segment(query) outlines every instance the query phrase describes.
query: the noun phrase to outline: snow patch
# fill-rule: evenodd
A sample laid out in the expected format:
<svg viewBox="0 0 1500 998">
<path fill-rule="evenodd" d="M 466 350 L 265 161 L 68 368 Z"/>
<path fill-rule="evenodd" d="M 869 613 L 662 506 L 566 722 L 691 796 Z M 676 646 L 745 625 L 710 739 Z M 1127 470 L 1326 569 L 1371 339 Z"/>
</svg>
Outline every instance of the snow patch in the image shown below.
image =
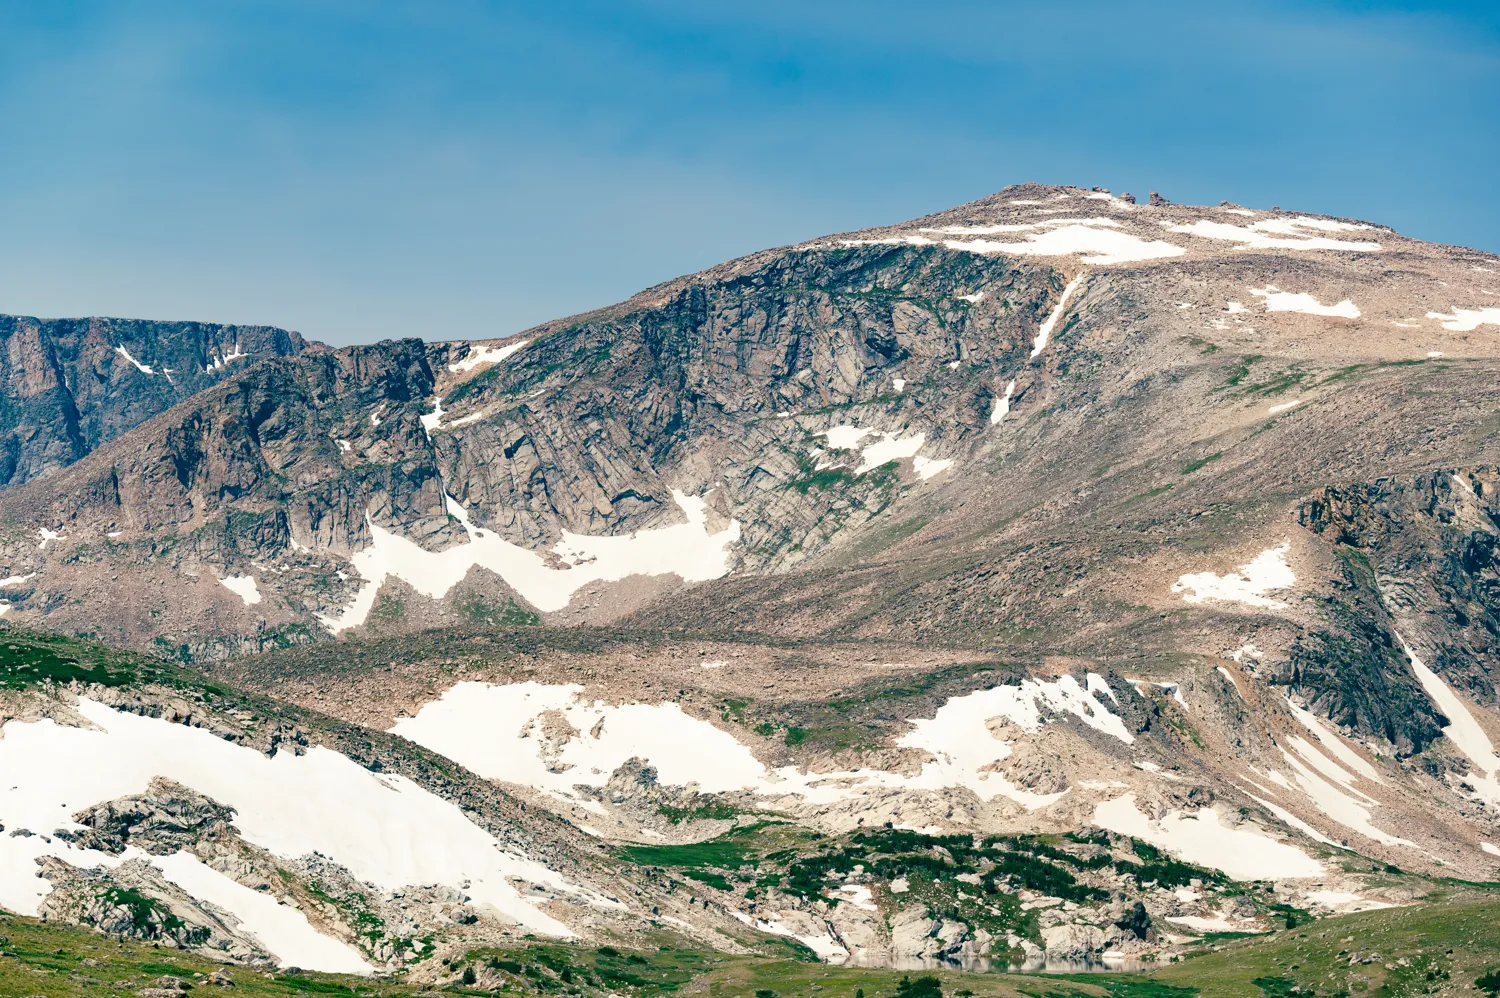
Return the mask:
<svg viewBox="0 0 1500 998">
<path fill-rule="evenodd" d="M 1476 767 L 1461 781 L 1472 788 L 1474 797 L 1493 807 L 1500 807 L 1500 760 L 1487 733 L 1456 693 L 1420 659 L 1398 632 L 1397 637 L 1424 691 L 1450 722 L 1443 730 L 1444 735 Z"/>
<path fill-rule="evenodd" d="M 1013 378 L 1007 385 L 1003 396 L 996 399 L 990 418 L 991 425 L 998 425 L 1010 411 L 1012 399 L 1017 381 Z"/>
<path fill-rule="evenodd" d="M 1260 832 L 1226 826 L 1214 810 L 1204 809 L 1188 814 L 1173 810 L 1153 821 L 1137 807 L 1134 793 L 1095 805 L 1093 823 L 1118 834 L 1129 835 L 1165 849 L 1183 860 L 1219 870 L 1235 880 L 1270 880 L 1315 877 L 1324 873 L 1324 865 L 1295 847 L 1277 841 Z"/>
<path fill-rule="evenodd" d="M 1240 566 L 1238 572 L 1222 576 L 1209 572 L 1182 575 L 1172 587 L 1172 593 L 1185 592 L 1184 599 L 1189 602 L 1200 603 L 1210 600 L 1240 602 L 1249 605 L 1272 609 L 1285 608 L 1287 603 L 1267 597 L 1265 593 L 1290 587 L 1295 583 L 1295 575 L 1284 559 L 1290 547 L 1288 542 L 1263 552 L 1248 564 Z"/>
<path fill-rule="evenodd" d="M 203 863 L 190 852 L 180 851 L 172 855 L 150 857 L 149 862 L 160 870 L 165 878 L 198 900 L 209 902 L 234 916 L 242 929 L 255 937 L 266 951 L 276 958 L 280 966 L 295 966 L 323 972 L 368 975 L 374 970 L 352 947 L 316 931 L 301 911 L 280 903 L 273 897 L 243 885 Z"/>
<path fill-rule="evenodd" d="M 1500 326 L 1500 308 L 1486 307 L 1479 309 L 1467 309 L 1455 308 L 1451 315 L 1435 312 L 1427 312 L 1427 318 L 1443 320 L 1442 328 L 1452 331 L 1473 331 L 1483 324 Z"/>
<path fill-rule="evenodd" d="M 483 776 L 572 797 L 576 786 L 601 787 L 621 764 L 636 756 L 657 767 L 659 780 L 666 785 L 696 785 L 702 793 L 748 790 L 764 796 L 797 796 L 814 805 L 832 804 L 887 790 L 933 791 L 965 787 L 985 801 L 1002 795 L 1032 809 L 1048 805 L 1066 793 L 1034 794 L 1011 785 L 995 767 L 1012 753 L 1010 744 L 990 731 L 990 721 L 1000 717 L 1031 733 L 1045 724 L 1043 713 L 1067 714 L 1126 743 L 1135 741 L 1125 724 L 1070 675 L 1053 681 L 1027 680 L 950 699 L 929 719 L 914 719 L 896 746 L 921 749 L 932 757 L 915 777 L 874 769 L 829 773 L 804 773 L 791 766 L 769 770 L 729 732 L 684 713 L 676 703 L 611 705 L 581 698 L 582 688 L 574 685 L 460 683 L 393 727 L 392 732 L 454 759 Z"/>
<path fill-rule="evenodd" d="M 965 295 L 958 296 L 958 300 L 965 301 L 975 305 L 985 297 L 985 292 L 981 291 Z"/>
<path fill-rule="evenodd" d="M 258 590 L 255 578 L 251 575 L 241 575 L 239 576 L 229 576 L 218 580 L 224 587 L 240 597 L 243 603 L 247 606 L 257 604 L 262 601 L 262 597 Z"/>
<path fill-rule="evenodd" d="M 1069 300 L 1084 278 L 1086 272 L 1081 271 L 1065 287 L 1057 304 L 1042 325 L 1036 335 L 1030 357 L 1034 359 L 1044 350 L 1057 323 L 1061 317 Z"/>
<path fill-rule="evenodd" d="M 388 576 L 402 579 L 424 596 L 441 600 L 476 566 L 496 573 L 537 609 L 549 612 L 566 608 L 576 590 L 598 581 L 617 581 L 632 575 L 677 575 L 688 582 L 720 578 L 729 571 L 729 547 L 740 539 L 741 525 L 736 519 L 716 534 L 707 532 L 707 501 L 672 490 L 673 497 L 687 522 L 621 536 L 587 536 L 565 531 L 551 554 L 565 566 L 555 569 L 542 554 L 516 546 L 471 523 L 465 509 L 450 496 L 445 497 L 449 513 L 461 522 L 469 541 L 434 553 L 367 520 L 372 543 L 349 560 L 366 582 L 348 606 L 336 616 L 318 614 L 318 619 L 333 633 L 364 623 L 380 586 Z"/>
<path fill-rule="evenodd" d="M 493 365 L 504 361 L 528 345 L 530 341 L 524 339 L 503 345 L 482 345 L 469 344 L 469 351 L 461 361 L 447 365 L 451 373 L 467 372 L 472 371 L 481 365 Z"/>
<path fill-rule="evenodd" d="M 116 352 L 132 365 L 144 374 L 150 375 L 154 375 L 155 371 L 151 365 L 144 364 L 133 357 L 126 347 L 121 345 L 114 348 Z"/>
<path fill-rule="evenodd" d="M 222 739 L 207 730 L 119 711 L 82 697 L 75 708 L 93 726 L 87 729 L 60 725 L 51 719 L 5 723 L 0 743 L 0 822 L 8 829 L 80 828 L 65 817 L 98 803 L 144 792 L 154 776 L 167 777 L 235 810 L 234 825 L 244 839 L 286 859 L 317 852 L 346 867 L 356 877 L 388 890 L 428 884 L 465 885 L 465 893 L 534 931 L 555 936 L 573 935 L 567 927 L 529 902 L 510 883 L 511 877 L 555 891 L 579 895 L 598 905 L 611 902 L 571 884 L 542 864 L 502 849 L 496 839 L 467 819 L 460 809 L 400 775 L 374 773 L 339 753 L 317 745 L 301 755 L 283 751 L 272 757 Z M 75 849 L 60 839 L 0 836 L 0 907 L 32 915 L 51 884 L 34 876 L 35 856 L 56 855 L 75 865 L 96 867 L 116 860 L 104 854 Z"/>
<path fill-rule="evenodd" d="M 1281 291 L 1273 285 L 1268 285 L 1264 288 L 1251 290 L 1251 294 L 1264 298 L 1268 312 L 1296 312 L 1326 317 L 1359 318 L 1361 313 L 1352 300 L 1346 299 L 1334 305 L 1327 306 L 1320 304 L 1314 296 L 1308 293 L 1291 293 Z"/>
<path fill-rule="evenodd" d="M 61 532 L 52 530 L 47 528 L 39 528 L 38 533 L 39 540 L 38 549 L 45 550 L 49 543 L 66 539 Z"/>
<path fill-rule="evenodd" d="M 38 573 L 32 572 L 25 575 L 8 577 L 0 581 L 0 589 L 22 585 L 27 582 L 36 577 Z"/>
<path fill-rule="evenodd" d="M 1239 249 L 1332 250 L 1348 252 L 1373 252 L 1382 249 L 1378 242 L 1336 239 L 1312 234 L 1318 231 L 1349 231 L 1371 227 L 1305 217 L 1266 219 L 1244 226 L 1202 219 L 1188 224 L 1164 224 L 1169 231 L 1210 239 L 1240 243 Z"/>
<path fill-rule="evenodd" d="M 1290 402 L 1284 403 L 1269 407 L 1267 411 L 1270 415 L 1278 414 L 1289 410 L 1302 404 L 1303 400 L 1298 399 Z"/>
</svg>

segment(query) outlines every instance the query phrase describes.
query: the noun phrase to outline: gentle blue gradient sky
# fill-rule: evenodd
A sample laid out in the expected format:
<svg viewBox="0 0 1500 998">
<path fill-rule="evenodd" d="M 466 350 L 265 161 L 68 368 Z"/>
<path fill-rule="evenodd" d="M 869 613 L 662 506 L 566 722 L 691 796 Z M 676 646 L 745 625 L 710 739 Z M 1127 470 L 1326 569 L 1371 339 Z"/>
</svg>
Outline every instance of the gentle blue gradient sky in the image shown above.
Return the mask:
<svg viewBox="0 0 1500 998">
<path fill-rule="evenodd" d="M 1027 179 L 1162 193 L 1177 201 L 1291 207 L 1383 221 L 1417 237 L 1500 250 L 1500 2 L 1292 1 L 996 2 L 869 0 L 552 0 L 546 3 L 344 0 L 51 1 L 0 3 L 0 311 L 53 316 L 95 314 L 273 323 L 337 344 L 394 336 L 489 337 L 618 300 L 648 285 L 749 251 L 947 208 Z"/>
</svg>

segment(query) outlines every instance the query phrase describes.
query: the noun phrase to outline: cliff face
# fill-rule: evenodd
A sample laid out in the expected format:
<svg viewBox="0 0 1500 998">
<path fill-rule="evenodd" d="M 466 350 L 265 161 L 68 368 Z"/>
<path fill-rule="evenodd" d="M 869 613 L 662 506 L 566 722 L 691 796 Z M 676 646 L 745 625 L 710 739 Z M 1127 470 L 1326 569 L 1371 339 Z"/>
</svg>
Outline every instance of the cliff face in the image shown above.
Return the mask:
<svg viewBox="0 0 1500 998">
<path fill-rule="evenodd" d="M 0 487 L 19 485 L 56 472 L 171 406 L 264 358 L 299 354 L 306 345 L 299 334 L 269 327 L 98 318 L 49 320 L 15 316 L 0 317 Z"/>
</svg>

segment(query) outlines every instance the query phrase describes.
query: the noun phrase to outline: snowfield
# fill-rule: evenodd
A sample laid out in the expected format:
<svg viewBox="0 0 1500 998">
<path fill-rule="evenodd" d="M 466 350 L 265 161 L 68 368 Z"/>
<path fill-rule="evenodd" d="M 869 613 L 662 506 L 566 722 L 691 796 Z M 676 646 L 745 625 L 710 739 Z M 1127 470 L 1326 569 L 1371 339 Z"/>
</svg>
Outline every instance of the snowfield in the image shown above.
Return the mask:
<svg viewBox="0 0 1500 998">
<path fill-rule="evenodd" d="M 689 582 L 720 578 L 730 570 L 730 546 L 740 539 L 740 522 L 731 519 L 726 528 L 710 535 L 706 527 L 707 501 L 673 490 L 673 497 L 687 522 L 616 537 L 579 535 L 564 530 L 552 553 L 567 566 L 553 569 L 544 554 L 513 545 L 494 533 L 472 525 L 466 509 L 450 496 L 446 497 L 448 510 L 463 526 L 469 541 L 435 553 L 366 519 L 373 542 L 349 561 L 366 583 L 338 615 L 318 614 L 318 618 L 333 634 L 364 623 L 386 578 L 400 578 L 429 599 L 443 599 L 474 567 L 496 573 L 537 609 L 548 612 L 564 609 L 578 589 L 598 581 L 617 581 L 632 575 L 676 575 Z"/>
<path fill-rule="evenodd" d="M 1067 793 L 1037 794 L 1015 787 L 993 768 L 1012 754 L 1011 744 L 991 733 L 989 721 L 1000 717 L 1028 732 L 1040 731 L 1050 715 L 1068 715 L 1129 745 L 1135 737 L 1095 694 L 1114 696 L 1101 676 L 1090 675 L 1087 689 L 1070 675 L 1051 681 L 1029 679 L 949 699 L 931 719 L 917 719 L 896 745 L 925 751 L 931 758 L 914 777 L 876 769 L 806 774 L 793 767 L 769 768 L 729 732 L 683 712 L 677 703 L 612 705 L 583 698 L 577 685 L 459 683 L 410 718 L 400 720 L 391 731 L 453 759 L 484 776 L 573 798 L 576 786 L 601 787 L 624 762 L 637 757 L 658 768 L 658 779 L 666 785 L 695 785 L 704 793 L 744 790 L 767 796 L 794 796 L 814 805 L 832 804 L 884 790 L 942 790 L 966 788 L 985 801 L 1004 796 L 1030 808 L 1044 807 Z"/>
<path fill-rule="evenodd" d="M 1249 826 L 1235 827 L 1226 826 L 1215 811 L 1207 808 L 1189 814 L 1171 810 L 1154 821 L 1138 809 L 1134 793 L 1096 805 L 1093 821 L 1099 826 L 1120 834 L 1129 835 L 1160 847 L 1186 861 L 1219 870 L 1235 880 L 1266 880 L 1317 877 L 1324 873 L 1324 865 L 1295 847 L 1275 840 Z"/>
<path fill-rule="evenodd" d="M 1183 574 L 1172 587 L 1172 593 L 1184 593 L 1183 599 L 1194 604 L 1212 600 L 1244 603 L 1248 605 L 1271 609 L 1285 608 L 1287 603 L 1267 597 L 1266 593 L 1291 587 L 1295 582 L 1295 575 L 1284 559 L 1291 546 L 1287 543 L 1263 552 L 1248 564 L 1240 566 L 1238 572 L 1221 576 L 1210 572 Z"/>
<path fill-rule="evenodd" d="M 1295 312 L 1326 317 L 1359 318 L 1362 314 L 1352 300 L 1346 299 L 1334 305 L 1324 306 L 1310 293 L 1291 293 L 1282 291 L 1274 285 L 1268 285 L 1263 288 L 1251 289 L 1251 294 L 1263 298 L 1268 312 Z"/>
<path fill-rule="evenodd" d="M 393 891 L 415 885 L 444 884 L 464 891 L 475 903 L 542 935 L 569 937 L 572 930 L 524 897 L 510 882 L 512 878 L 595 904 L 614 903 L 575 885 L 540 863 L 502 848 L 493 836 L 469 820 L 459 808 L 399 775 L 373 773 L 337 752 L 317 746 L 300 756 L 285 751 L 270 757 L 219 738 L 209 731 L 120 711 L 83 698 L 76 709 L 93 727 L 69 727 L 49 720 L 6 722 L 0 742 L 0 824 L 0 907 L 32 915 L 51 884 L 35 876 L 35 857 L 56 856 L 78 866 L 109 866 L 121 858 L 77 849 L 52 835 L 57 828 L 79 828 L 69 817 L 93 805 L 145 791 L 154 776 L 173 780 L 235 810 L 234 825 L 243 839 L 287 859 L 317 852 L 382 890 Z M 236 912 L 248 923 L 270 915 L 250 908 L 239 893 L 178 858 L 161 867 L 198 896 Z M 278 932 L 301 932 L 294 925 L 265 921 L 266 945 L 273 946 Z"/>
</svg>

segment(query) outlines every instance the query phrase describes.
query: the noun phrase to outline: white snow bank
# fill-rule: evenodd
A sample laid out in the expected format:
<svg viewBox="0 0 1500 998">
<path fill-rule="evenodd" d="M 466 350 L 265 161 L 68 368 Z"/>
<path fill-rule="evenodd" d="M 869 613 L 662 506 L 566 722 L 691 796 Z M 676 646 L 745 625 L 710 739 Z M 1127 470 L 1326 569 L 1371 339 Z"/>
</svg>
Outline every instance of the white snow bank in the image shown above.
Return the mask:
<svg viewBox="0 0 1500 998">
<path fill-rule="evenodd" d="M 1182 256 L 1186 251 L 1181 247 L 1162 240 L 1148 240 L 1120 230 L 1118 221 L 1106 218 L 1061 218 L 1027 223 L 929 228 L 879 239 L 839 241 L 840 246 L 882 244 L 933 245 L 939 242 L 949 249 L 976 253 L 1043 256 L 1078 256 L 1082 263 L 1108 265 Z M 976 238 L 937 240 L 921 233 L 925 231 L 941 235 L 974 237 L 1003 233 L 1024 234 L 1024 242 L 1007 242 Z"/>
<path fill-rule="evenodd" d="M 95 728 L 66 727 L 49 720 L 6 723 L 0 742 L 0 821 L 8 832 L 29 828 L 34 837 L 0 837 L 0 906 L 31 915 L 50 887 L 17 852 L 16 842 L 34 855 L 57 855 L 76 865 L 96 866 L 111 857 L 72 849 L 58 838 L 44 844 L 40 837 L 60 827 L 78 827 L 67 817 L 92 805 L 145 791 L 154 776 L 170 778 L 236 810 L 234 825 L 244 839 L 286 859 L 316 852 L 347 868 L 356 877 L 388 890 L 436 883 L 464 889 L 477 904 L 486 904 L 532 930 L 554 936 L 571 936 L 567 927 L 526 900 L 509 882 L 511 878 L 608 903 L 575 887 L 540 863 L 504 850 L 457 807 L 399 775 L 373 773 L 337 752 L 317 746 L 300 756 L 286 751 L 271 757 L 221 739 L 208 730 L 126 713 L 82 697 L 76 708 Z"/>
<path fill-rule="evenodd" d="M 1043 713 L 1068 714 L 1129 744 L 1135 740 L 1121 720 L 1069 675 L 1053 681 L 1027 680 L 950 699 L 929 719 L 915 719 L 897 745 L 923 750 L 932 757 L 914 777 L 873 769 L 828 773 L 802 773 L 792 766 L 769 771 L 736 737 L 706 721 L 684 714 L 676 703 L 611 705 L 581 698 L 582 688 L 574 685 L 460 683 L 392 728 L 393 732 L 441 753 L 488 777 L 573 797 L 577 785 L 600 787 L 624 761 L 637 757 L 658 768 L 658 780 L 667 785 L 696 784 L 703 793 L 749 790 L 768 796 L 798 796 L 814 804 L 831 804 L 885 790 L 939 790 L 966 787 L 985 801 L 1003 795 L 1033 808 L 1047 805 L 1063 794 L 1035 794 L 1012 786 L 994 767 L 1012 753 L 1010 743 L 992 733 L 989 722 L 1000 717 L 1031 733 L 1045 724 Z M 1100 678 L 1088 681 L 1108 694 L 1107 684 Z"/>
<path fill-rule="evenodd" d="M 872 891 L 868 886 L 861 884 L 846 884 L 839 887 L 833 892 L 835 896 L 859 909 L 873 912 L 879 910 L 874 901 Z"/>
<path fill-rule="evenodd" d="M 1500 807 L 1500 760 L 1487 733 L 1457 694 L 1420 659 L 1398 632 L 1397 637 L 1424 691 L 1450 722 L 1443 730 L 1444 734 L 1475 767 L 1462 782 L 1471 786 L 1475 797 L 1493 807 Z"/>
<path fill-rule="evenodd" d="M 469 344 L 469 351 L 462 360 L 448 365 L 448 370 L 453 373 L 468 372 L 482 365 L 490 365 L 502 362 L 528 345 L 529 340 L 523 339 L 511 343 L 500 345 L 483 345 Z"/>
<path fill-rule="evenodd" d="M 965 301 L 975 305 L 985 297 L 985 292 L 980 291 L 965 295 L 957 296 L 959 300 Z"/>
<path fill-rule="evenodd" d="M 1314 877 L 1324 873 L 1324 865 L 1296 848 L 1247 827 L 1233 828 L 1224 825 L 1213 809 L 1202 809 L 1191 814 L 1171 810 L 1154 822 L 1139 810 L 1132 793 L 1096 805 L 1093 821 L 1102 828 L 1151 843 L 1189 862 L 1219 870 L 1235 880 L 1269 880 Z"/>
<path fill-rule="evenodd" d="M 155 372 L 151 365 L 143 364 L 131 355 L 127 348 L 122 345 L 114 348 L 116 352 L 132 365 L 140 371 L 148 375 L 153 375 Z"/>
<path fill-rule="evenodd" d="M 1227 917 L 1221 912 L 1212 917 L 1194 916 L 1189 915 L 1179 916 L 1165 916 L 1168 921 L 1181 925 L 1198 932 L 1235 931 L 1244 928 L 1230 923 Z"/>
<path fill-rule="evenodd" d="M 39 550 L 45 550 L 49 543 L 66 539 L 60 531 L 56 531 L 46 528 L 39 528 L 38 533 L 39 542 L 38 547 Z"/>
<path fill-rule="evenodd" d="M 1284 412 L 1301 405 L 1303 400 L 1299 399 L 1269 407 L 1267 411 L 1268 415 L 1275 415 Z"/>
<path fill-rule="evenodd" d="M 1373 252 L 1382 249 L 1378 242 L 1337 239 L 1311 234 L 1318 231 L 1345 231 L 1369 227 L 1304 217 L 1266 219 L 1244 226 L 1206 220 L 1200 220 L 1186 224 L 1165 224 L 1167 230 L 1198 237 L 1240 243 L 1239 249 L 1332 250 L 1350 252 Z"/>
<path fill-rule="evenodd" d="M 1084 278 L 1086 271 L 1080 271 L 1065 287 L 1059 299 L 1057 304 L 1042 325 L 1036 335 L 1030 357 L 1035 359 L 1045 348 L 1069 300 Z"/>
<path fill-rule="evenodd" d="M 1016 384 L 1016 379 L 1012 379 L 1007 385 L 1003 396 L 997 398 L 990 417 L 991 426 L 999 424 L 1010 411 L 1012 399 Z"/>
<path fill-rule="evenodd" d="M 1338 846 L 1336 842 L 1279 805 L 1245 790 L 1241 787 L 1242 792 L 1248 797 L 1266 809 L 1286 825 L 1306 835 L 1313 840 L 1329 846 Z"/>
<path fill-rule="evenodd" d="M 250 575 L 242 575 L 238 576 L 229 576 L 218 580 L 224 587 L 240 597 L 244 604 L 248 606 L 260 603 L 263 599 L 259 592 L 255 578 Z"/>
<path fill-rule="evenodd" d="M 36 577 L 37 572 L 32 572 L 25 575 L 8 577 L 0 581 L 0 589 L 21 585 Z"/>
<path fill-rule="evenodd" d="M 433 400 L 434 407 L 432 412 L 420 416 L 419 420 L 429 439 L 433 430 L 440 428 L 442 424 L 442 418 L 445 412 L 442 405 L 442 400 L 441 396 L 435 396 Z"/>
<path fill-rule="evenodd" d="M 1304 903 L 1320 907 L 1343 914 L 1394 907 L 1391 903 L 1365 898 L 1354 892 L 1325 889 L 1307 891 L 1302 897 Z"/>
<path fill-rule="evenodd" d="M 317 931 L 301 911 L 280 903 L 273 897 L 248 887 L 205 865 L 192 853 L 180 851 L 170 856 L 151 857 L 149 861 L 161 871 L 166 879 L 199 900 L 208 902 L 233 915 L 243 930 L 253 935 L 281 966 L 295 966 L 328 973 L 369 974 L 374 970 L 354 949 Z"/>
<path fill-rule="evenodd" d="M 1376 783 L 1384 783 L 1383 779 L 1370 762 L 1356 752 L 1336 733 L 1328 729 L 1309 711 L 1293 703 L 1288 699 L 1287 703 L 1294 718 L 1314 735 L 1322 745 L 1341 762 L 1359 775 Z"/>
<path fill-rule="evenodd" d="M 954 459 L 932 459 L 919 455 L 913 458 L 913 468 L 916 474 L 923 480 L 927 480 L 949 469 L 954 463 Z"/>
<path fill-rule="evenodd" d="M 925 433 L 920 432 L 908 437 L 899 437 L 893 433 L 841 424 L 813 435 L 825 438 L 831 449 L 846 450 L 860 449 L 860 463 L 854 470 L 855 475 L 862 475 L 889 462 L 912 458 L 916 473 L 925 480 L 952 466 L 952 460 L 921 458 L 917 454 L 925 443 Z M 862 441 L 873 435 L 875 440 L 860 447 Z M 824 463 L 818 467 L 829 467 L 832 463 Z"/>
<path fill-rule="evenodd" d="M 1443 320 L 1442 328 L 1452 331 L 1473 331 L 1483 324 L 1500 326 L 1500 307 L 1485 307 L 1478 309 L 1467 309 L 1455 308 L 1452 315 L 1435 312 L 1427 312 L 1427 318 Z"/>
<path fill-rule="evenodd" d="M 1370 839 L 1384 844 L 1416 847 L 1416 843 L 1385 832 L 1374 825 L 1371 816 L 1371 810 L 1375 803 L 1372 798 L 1355 791 L 1362 800 L 1342 791 L 1332 783 L 1316 774 L 1301 760 L 1282 748 L 1281 753 L 1294 772 L 1290 781 L 1273 771 L 1269 775 L 1272 780 L 1289 789 L 1294 785 L 1311 800 L 1320 811 L 1334 821 Z M 1302 739 L 1293 739 L 1294 745 L 1308 761 L 1323 760 L 1317 767 L 1325 772 L 1332 764 Z M 1346 779 L 1352 782 L 1352 777 L 1342 773 L 1341 783 Z"/>
<path fill-rule="evenodd" d="M 740 523 L 734 519 L 719 533 L 707 532 L 706 500 L 673 490 L 673 497 L 687 522 L 615 537 L 579 535 L 564 530 L 552 553 L 565 567 L 553 568 L 544 554 L 513 545 L 492 532 L 473 526 L 461 504 L 447 496 L 448 511 L 461 522 L 469 542 L 431 553 L 414 542 L 366 520 L 373 541 L 349 561 L 366 582 L 347 607 L 336 616 L 319 614 L 318 619 L 333 633 L 364 623 L 380 586 L 388 576 L 401 579 L 428 598 L 441 599 L 476 566 L 496 573 L 537 609 L 548 612 L 566 608 L 576 590 L 599 581 L 617 581 L 632 575 L 677 575 L 688 582 L 720 578 L 729 571 L 729 547 L 740 539 Z"/>
<path fill-rule="evenodd" d="M 1251 289 L 1251 294 L 1265 299 L 1267 312 L 1296 312 L 1327 317 L 1360 318 L 1361 312 L 1352 300 L 1346 299 L 1334 305 L 1329 306 L 1321 305 L 1314 296 L 1308 293 L 1291 293 L 1281 291 L 1273 285 L 1268 285 L 1261 289 Z"/>
<path fill-rule="evenodd" d="M 1240 566 L 1238 572 L 1222 576 L 1209 572 L 1182 575 L 1172 587 L 1173 593 L 1186 592 L 1183 598 L 1188 602 L 1201 603 L 1209 600 L 1238 602 L 1265 608 L 1284 608 L 1288 604 L 1265 596 L 1267 592 L 1291 587 L 1295 582 L 1295 575 L 1284 559 L 1289 549 L 1289 542 L 1263 552 L 1248 564 Z"/>
</svg>

